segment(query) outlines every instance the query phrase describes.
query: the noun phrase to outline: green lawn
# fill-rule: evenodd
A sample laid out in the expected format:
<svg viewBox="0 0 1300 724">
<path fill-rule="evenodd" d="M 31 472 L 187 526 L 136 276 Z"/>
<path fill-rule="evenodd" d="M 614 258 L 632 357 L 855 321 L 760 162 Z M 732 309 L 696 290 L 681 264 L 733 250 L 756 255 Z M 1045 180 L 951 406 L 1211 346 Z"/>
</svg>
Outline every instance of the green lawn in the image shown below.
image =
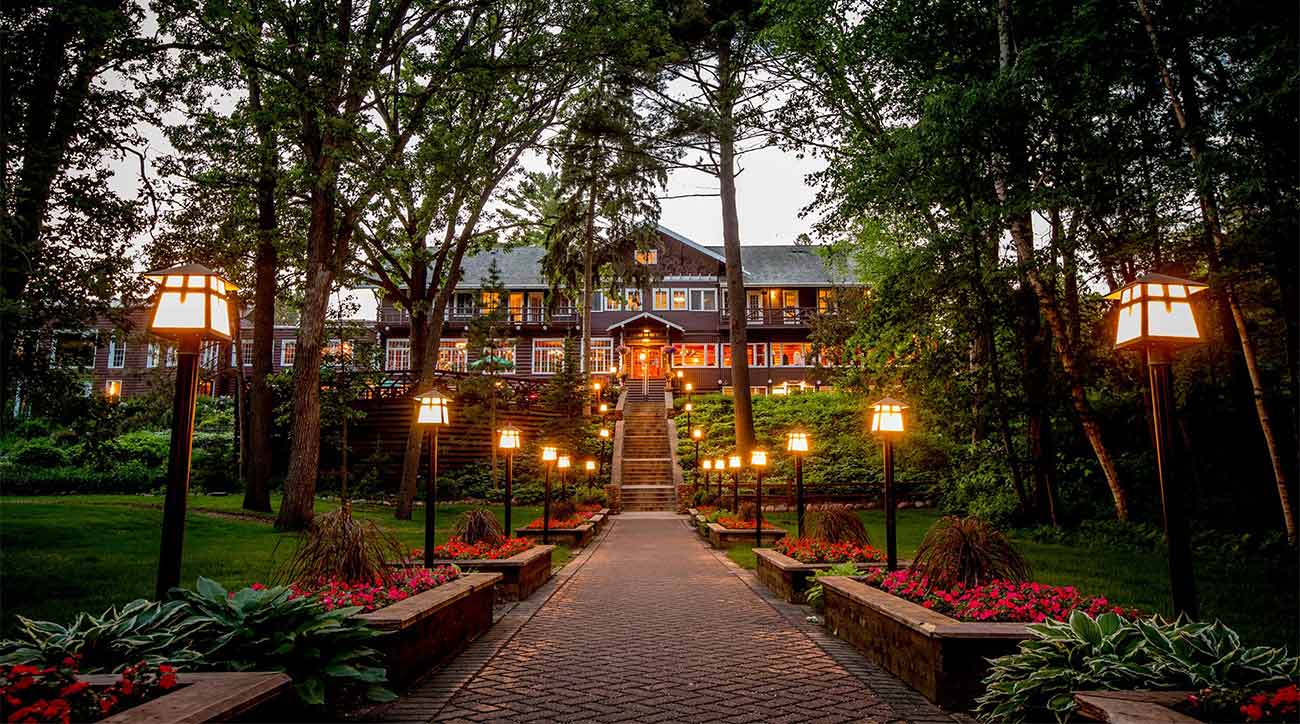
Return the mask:
<svg viewBox="0 0 1300 724">
<path fill-rule="evenodd" d="M 1239 632 L 1247 645 L 1280 645 L 1296 652 L 1300 631 L 1300 604 L 1297 600 L 1294 572 L 1279 571 L 1272 562 L 1235 557 L 1199 555 L 1194 562 L 1203 619 L 1218 618 Z M 1170 614 L 1167 563 L 1160 552 L 1089 548 L 1041 543 L 1013 537 L 1013 542 L 1032 565 L 1034 580 L 1059 585 L 1072 585 L 1087 594 L 1103 595 L 1119 605 L 1136 607 L 1144 611 Z M 931 510 L 904 510 L 897 512 L 899 558 L 909 557 L 939 513 Z M 859 511 L 873 543 L 884 549 L 884 515 L 882 511 Z M 730 549 L 727 556 L 744 568 L 753 568 L 756 560 L 749 546 Z M 772 513 L 767 518 L 793 534 L 795 529 L 793 513 Z"/>
<path fill-rule="evenodd" d="M 4 633 L 12 631 L 18 615 L 65 622 L 82 609 L 100 613 L 109 606 L 153 595 L 161 522 L 160 497 L 119 495 L 24 498 L 0 498 L 0 608 Z M 226 519 L 201 514 L 199 510 L 239 511 L 240 497 L 192 496 L 187 521 L 182 574 L 183 583 L 190 586 L 199 574 L 212 578 L 231 588 L 271 580 L 277 565 L 294 552 L 295 536 L 274 532 L 269 513 L 264 522 Z M 394 520 L 391 507 L 358 505 L 353 508 L 357 517 L 375 520 L 412 548 L 423 544 L 424 510 L 417 507 L 412 521 Z M 440 543 L 450 537 L 456 516 L 471 506 L 447 505 L 439 507 L 436 534 Z M 511 521 L 517 526 L 540 515 L 540 506 L 515 506 Z M 562 565 L 571 556 L 568 548 L 560 546 L 553 555 L 554 565 Z M 337 508 L 337 503 L 318 501 L 317 512 Z M 501 505 L 493 510 L 501 520 Z"/>
</svg>

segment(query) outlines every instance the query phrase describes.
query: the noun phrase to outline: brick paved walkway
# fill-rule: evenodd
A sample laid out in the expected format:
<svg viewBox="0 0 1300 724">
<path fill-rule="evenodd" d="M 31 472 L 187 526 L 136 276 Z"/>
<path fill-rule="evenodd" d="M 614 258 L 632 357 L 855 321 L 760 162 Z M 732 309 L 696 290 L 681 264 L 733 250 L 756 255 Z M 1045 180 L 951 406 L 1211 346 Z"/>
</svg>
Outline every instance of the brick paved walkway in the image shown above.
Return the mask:
<svg viewBox="0 0 1300 724">
<path fill-rule="evenodd" d="M 510 614 L 452 664 L 412 690 L 386 714 L 393 721 L 797 722 L 884 721 L 952 722 L 951 718 L 838 640 L 802 620 L 808 609 L 783 604 L 765 593 L 754 577 L 705 547 L 679 519 L 624 514 L 598 544 L 567 566 L 548 601 L 545 588 Z"/>
</svg>

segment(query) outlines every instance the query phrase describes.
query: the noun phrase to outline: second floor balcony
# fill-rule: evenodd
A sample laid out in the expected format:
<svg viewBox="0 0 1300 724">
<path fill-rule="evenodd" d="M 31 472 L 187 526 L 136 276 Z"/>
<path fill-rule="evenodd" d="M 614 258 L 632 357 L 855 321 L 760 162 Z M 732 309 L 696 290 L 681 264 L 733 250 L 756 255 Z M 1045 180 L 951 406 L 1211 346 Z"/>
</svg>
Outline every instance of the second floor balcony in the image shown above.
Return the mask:
<svg viewBox="0 0 1300 724">
<path fill-rule="evenodd" d="M 557 326 L 568 327 L 577 326 L 581 321 L 580 310 L 574 306 L 562 306 L 549 311 L 542 307 L 532 306 L 509 306 L 502 316 L 502 322 L 519 326 Z M 474 318 L 485 316 L 493 311 L 483 305 L 453 305 L 444 312 L 444 320 L 451 326 L 465 325 Z M 380 324 L 402 326 L 410 324 L 410 314 L 404 310 L 387 307 L 380 310 Z"/>
</svg>

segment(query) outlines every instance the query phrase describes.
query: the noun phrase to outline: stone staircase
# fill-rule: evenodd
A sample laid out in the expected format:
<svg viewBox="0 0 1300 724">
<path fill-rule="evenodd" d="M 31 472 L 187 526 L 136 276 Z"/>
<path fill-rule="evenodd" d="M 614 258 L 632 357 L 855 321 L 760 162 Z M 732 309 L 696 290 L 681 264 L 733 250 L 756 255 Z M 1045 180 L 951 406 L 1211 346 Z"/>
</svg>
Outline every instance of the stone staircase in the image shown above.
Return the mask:
<svg viewBox="0 0 1300 724">
<path fill-rule="evenodd" d="M 621 494 L 623 509 L 629 511 L 670 511 L 675 509 L 675 490 L 673 484 L 672 461 L 668 437 L 668 428 L 663 399 L 663 382 L 659 380 L 657 393 L 651 388 L 646 401 L 641 395 L 640 385 L 635 383 L 635 397 L 630 389 L 623 413 L 623 433 Z"/>
</svg>

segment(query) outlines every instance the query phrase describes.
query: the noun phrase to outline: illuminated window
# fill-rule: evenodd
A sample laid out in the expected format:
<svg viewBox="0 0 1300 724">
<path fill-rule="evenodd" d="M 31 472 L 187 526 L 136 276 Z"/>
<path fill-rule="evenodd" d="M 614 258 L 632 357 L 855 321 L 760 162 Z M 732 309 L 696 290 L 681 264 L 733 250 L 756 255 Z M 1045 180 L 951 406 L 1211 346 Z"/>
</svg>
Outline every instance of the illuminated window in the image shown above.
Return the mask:
<svg viewBox="0 0 1300 724">
<path fill-rule="evenodd" d="M 161 347 L 157 342 L 152 342 L 147 345 L 146 354 L 146 368 L 155 368 L 159 366 L 161 359 Z"/>
<path fill-rule="evenodd" d="M 563 368 L 565 355 L 563 339 L 534 339 L 532 353 L 532 374 L 555 374 Z"/>
<path fill-rule="evenodd" d="M 642 311 L 642 299 L 641 290 L 637 289 L 625 289 L 626 309 L 629 311 Z"/>
<path fill-rule="evenodd" d="M 282 340 L 281 344 L 280 365 L 283 367 L 293 367 L 296 355 L 296 340 Z"/>
<path fill-rule="evenodd" d="M 687 289 L 671 289 L 671 309 L 674 311 L 685 311 L 689 309 Z"/>
<path fill-rule="evenodd" d="M 353 350 L 353 345 L 351 341 L 345 341 L 336 338 L 328 340 L 323 352 L 328 356 L 351 358 Z"/>
<path fill-rule="evenodd" d="M 124 339 L 120 339 L 115 335 L 109 338 L 107 361 L 108 368 L 121 368 L 125 366 L 126 343 Z"/>
<path fill-rule="evenodd" d="M 772 367 L 805 367 L 811 364 L 812 356 L 810 343 L 771 343 Z"/>
<path fill-rule="evenodd" d="M 467 343 L 465 339 L 442 339 L 440 343 L 437 361 L 437 369 L 441 370 L 463 372 L 468 370 Z"/>
<path fill-rule="evenodd" d="M 762 343 L 748 343 L 747 348 L 747 362 L 750 367 L 767 366 L 766 345 Z M 728 368 L 731 364 L 731 355 L 730 344 L 722 343 L 722 365 Z"/>
<path fill-rule="evenodd" d="M 505 343 L 494 346 L 489 353 L 494 356 L 507 361 L 513 366 L 516 362 L 516 345 L 508 343 Z"/>
<path fill-rule="evenodd" d="M 166 348 L 165 359 L 165 366 L 170 368 L 177 366 L 178 360 L 178 352 L 175 346 L 170 345 Z"/>
<path fill-rule="evenodd" d="M 762 396 L 767 394 L 768 390 L 767 386 L 751 386 L 750 388 L 751 396 Z M 724 386 L 721 393 L 725 396 L 734 396 L 734 388 L 731 386 Z"/>
<path fill-rule="evenodd" d="M 613 338 L 591 338 L 591 350 L 592 370 L 599 372 L 607 371 L 613 364 Z"/>
<path fill-rule="evenodd" d="M 121 397 L 122 384 L 122 380 L 107 380 L 105 384 L 105 388 L 104 392 L 105 396 L 111 400 L 115 400 Z"/>
<path fill-rule="evenodd" d="M 713 344 L 701 344 L 686 343 L 676 345 L 673 362 L 674 367 L 717 367 L 717 346 Z"/>
<path fill-rule="evenodd" d="M 501 295 L 498 292 L 484 291 L 480 293 L 480 309 L 482 314 L 490 314 L 496 311 L 502 301 Z"/>
<path fill-rule="evenodd" d="M 690 292 L 690 309 L 697 311 L 717 311 L 718 307 L 718 291 L 714 289 L 692 289 Z"/>
<path fill-rule="evenodd" d="M 386 340 L 385 357 L 385 370 L 409 370 L 411 365 L 411 350 L 409 338 L 394 338 Z"/>
<path fill-rule="evenodd" d="M 635 259 L 638 264 L 647 265 L 653 265 L 657 264 L 657 250 L 647 250 L 643 251 L 639 250 L 635 254 Z"/>
<path fill-rule="evenodd" d="M 817 289 L 817 308 L 819 313 L 828 313 L 836 310 L 837 305 L 837 301 L 834 289 Z"/>
<path fill-rule="evenodd" d="M 669 309 L 669 300 L 670 290 L 662 288 L 657 288 L 653 290 L 653 309 L 657 311 L 665 310 Z"/>
</svg>

